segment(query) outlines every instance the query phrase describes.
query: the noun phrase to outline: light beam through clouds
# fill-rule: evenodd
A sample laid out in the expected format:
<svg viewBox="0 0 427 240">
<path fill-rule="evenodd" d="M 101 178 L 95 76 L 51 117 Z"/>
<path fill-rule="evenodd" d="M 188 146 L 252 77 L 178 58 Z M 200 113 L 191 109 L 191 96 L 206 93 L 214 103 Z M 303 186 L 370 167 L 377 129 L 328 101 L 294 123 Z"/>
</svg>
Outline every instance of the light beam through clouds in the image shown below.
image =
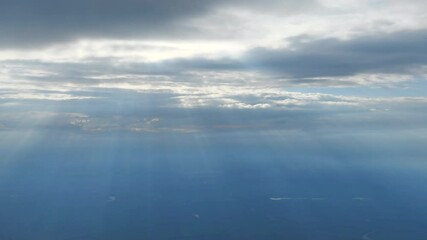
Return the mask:
<svg viewBox="0 0 427 240">
<path fill-rule="evenodd" d="M 279 239 L 338 240 L 359 238 L 381 240 L 407 239 L 425 240 L 427 193 L 423 184 L 426 180 L 427 104 L 427 2 L 422 0 L 401 1 L 395 0 L 283 0 L 250 1 L 130 0 L 91 0 L 59 1 L 0 0 L 0 225 L 0 239 L 22 240 L 87 238 L 99 240 L 136 239 L 249 239 Z"/>
</svg>

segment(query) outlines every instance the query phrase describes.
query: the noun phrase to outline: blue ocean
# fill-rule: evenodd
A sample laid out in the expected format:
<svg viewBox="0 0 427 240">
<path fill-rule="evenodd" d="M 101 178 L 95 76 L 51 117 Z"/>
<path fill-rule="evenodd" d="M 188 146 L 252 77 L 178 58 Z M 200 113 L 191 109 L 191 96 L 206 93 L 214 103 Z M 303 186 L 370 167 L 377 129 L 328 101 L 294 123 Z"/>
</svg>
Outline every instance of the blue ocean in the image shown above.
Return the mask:
<svg viewBox="0 0 427 240">
<path fill-rule="evenodd" d="M 16 147 L 3 148 L 1 152 L 10 154 L 0 165 L 0 239 L 11 240 L 152 240 L 186 239 L 191 240 L 260 240 L 264 239 L 277 240 L 426 240 L 427 214 L 427 176 L 424 169 L 415 167 L 398 156 L 399 164 L 392 155 L 376 152 L 366 144 L 350 147 L 363 149 L 364 154 L 358 150 L 351 153 L 343 146 L 319 146 L 307 140 L 296 142 L 274 139 L 266 140 L 263 145 L 249 133 L 234 134 L 228 133 L 201 135 L 166 134 L 160 138 L 147 137 L 143 138 L 130 134 L 111 134 L 99 133 L 66 137 L 57 134 L 45 133 L 28 136 L 32 143 Z M 389 148 L 387 153 L 400 155 L 401 150 Z M 7 142 L 19 142 L 18 138 L 11 134 Z"/>
</svg>

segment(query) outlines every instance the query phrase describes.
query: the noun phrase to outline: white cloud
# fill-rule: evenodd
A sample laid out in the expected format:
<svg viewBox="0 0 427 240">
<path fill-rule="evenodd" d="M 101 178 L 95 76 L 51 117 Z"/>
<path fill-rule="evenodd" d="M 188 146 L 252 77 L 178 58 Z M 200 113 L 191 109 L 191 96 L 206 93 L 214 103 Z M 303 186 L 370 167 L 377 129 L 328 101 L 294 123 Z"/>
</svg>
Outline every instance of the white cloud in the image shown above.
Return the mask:
<svg viewBox="0 0 427 240">
<path fill-rule="evenodd" d="M 91 40 L 80 40 L 73 42 L 49 46 L 39 49 L 6 49 L 0 50 L 0 60 L 38 60 L 57 63 L 66 62 L 70 63 L 73 62 L 81 63 L 96 58 L 112 58 L 116 59 L 120 62 L 155 62 L 177 58 L 185 58 L 201 56 L 211 58 L 216 58 L 226 56 L 237 56 L 246 49 L 246 46 L 234 41 L 220 40 L 215 41 L 201 40 L 173 41 L 160 40 L 158 41 L 136 40 L 121 40 L 109 39 L 101 40 L 97 39 Z"/>
<path fill-rule="evenodd" d="M 33 92 L 29 92 L 27 93 L 20 93 L 4 94 L 0 94 L 0 99 L 24 100 L 45 100 L 58 101 L 75 100 L 79 100 L 92 99 L 96 97 L 81 96 L 77 96 L 69 94 L 55 93 L 47 93 Z"/>
</svg>

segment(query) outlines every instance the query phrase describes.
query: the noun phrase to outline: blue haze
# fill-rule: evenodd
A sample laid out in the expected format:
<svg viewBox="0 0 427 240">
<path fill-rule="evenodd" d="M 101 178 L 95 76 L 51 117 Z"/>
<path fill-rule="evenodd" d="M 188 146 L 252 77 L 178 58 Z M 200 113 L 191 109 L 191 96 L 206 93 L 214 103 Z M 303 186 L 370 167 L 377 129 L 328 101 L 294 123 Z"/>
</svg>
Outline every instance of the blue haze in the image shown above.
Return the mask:
<svg viewBox="0 0 427 240">
<path fill-rule="evenodd" d="M 113 127 L 99 131 L 90 131 L 64 124 L 60 116 L 51 117 L 43 123 L 25 120 L 4 122 L 0 143 L 1 160 L 0 177 L 0 225 L 0 239 L 31 240 L 54 239 L 58 240 L 169 239 L 278 239 L 355 239 L 396 240 L 400 239 L 423 240 L 427 224 L 426 156 L 425 109 L 421 106 L 384 115 L 380 114 L 366 122 L 368 112 L 337 108 L 318 110 L 227 110 L 213 109 L 185 110 L 126 105 L 116 106 L 111 101 L 109 109 L 100 107 L 106 100 L 84 100 L 87 104 L 70 101 L 51 105 L 37 101 L 21 105 L 37 110 L 84 111 L 88 114 L 114 122 L 114 116 L 159 116 L 169 126 L 194 124 L 200 127 L 198 132 L 133 132 Z M 23 111 L 24 109 L 4 107 L 3 111 Z M 258 122 L 262 127 L 244 128 Z M 402 111 L 410 118 L 399 119 Z M 126 124 L 126 118 L 121 118 L 117 124 Z M 124 96 L 117 102 L 127 103 Z M 326 122 L 320 121 L 327 116 L 331 118 Z M 410 121 L 405 128 L 401 121 Z"/>
</svg>

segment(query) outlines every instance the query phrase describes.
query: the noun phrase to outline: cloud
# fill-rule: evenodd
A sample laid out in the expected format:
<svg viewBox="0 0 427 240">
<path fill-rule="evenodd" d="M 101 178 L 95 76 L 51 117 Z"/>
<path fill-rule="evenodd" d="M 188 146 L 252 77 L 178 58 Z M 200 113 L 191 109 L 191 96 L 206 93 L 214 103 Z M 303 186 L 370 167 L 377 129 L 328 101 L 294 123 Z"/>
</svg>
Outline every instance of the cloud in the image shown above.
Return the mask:
<svg viewBox="0 0 427 240">
<path fill-rule="evenodd" d="M 270 200 L 275 201 L 281 201 L 283 200 L 290 201 L 288 200 L 293 201 L 319 201 L 328 200 L 325 198 L 308 198 L 302 197 L 298 198 L 286 197 L 273 197 L 269 198 Z"/>
<path fill-rule="evenodd" d="M 124 35 L 136 35 L 143 34 L 147 36 L 157 33 L 156 29 L 164 29 L 164 32 L 173 31 L 174 22 L 186 17 L 204 12 L 213 1 L 204 0 L 195 2 L 187 0 L 172 1 L 168 0 L 159 1 L 145 0 L 141 1 L 127 0 L 118 2 L 114 1 L 82 0 L 63 2 L 44 0 L 36 2 L 25 0 L 16 1 L 2 0 L 0 13 L 2 20 L 0 26 L 3 44 L 20 46 L 35 45 L 78 38 L 93 37 L 108 37 L 119 38 Z"/>
<path fill-rule="evenodd" d="M 183 82 L 191 82 L 198 83 L 203 82 L 252 83 L 261 83 L 272 86 L 335 87 L 368 86 L 375 86 L 392 87 L 416 79 L 423 79 L 426 75 L 427 57 L 424 53 L 427 49 L 427 31 L 408 31 L 366 36 L 345 40 L 333 38 L 320 39 L 304 36 L 292 39 L 291 44 L 286 47 L 278 48 L 256 48 L 245 51 L 235 56 L 218 56 L 214 57 L 194 56 L 165 58 L 157 61 L 126 59 L 126 54 L 114 57 L 90 58 L 75 59 L 75 61 L 35 60 L 4 60 L 0 62 L 2 69 L 0 77 L 7 84 L 11 83 L 6 79 L 15 79 L 44 82 L 60 82 L 73 84 L 114 83 L 129 84 L 141 82 L 152 83 L 160 81 Z"/>
<path fill-rule="evenodd" d="M 345 132 L 349 129 L 384 129 L 422 128 L 425 121 L 425 107 L 427 103 L 427 97 L 367 97 L 288 91 L 276 88 L 229 86 L 197 86 L 191 84 L 161 83 L 164 85 L 132 85 L 119 87 L 105 84 L 101 88 L 93 87 L 85 94 L 97 97 L 86 98 L 72 92 L 67 94 L 67 99 L 50 98 L 42 93 L 37 98 L 37 90 L 30 97 L 17 95 L 9 99 L 7 94 L 0 94 L 0 122 L 6 129 L 39 128 L 77 129 L 86 132 L 99 132 L 172 133 L 219 132 L 224 131 L 289 130 L 340 129 Z"/>
<path fill-rule="evenodd" d="M 83 96 L 78 96 L 69 94 L 55 93 L 45 93 L 34 91 L 36 92 L 23 93 L 1 94 L 0 95 L 0 99 L 22 100 L 43 100 L 60 101 L 73 100 L 77 100 L 90 99 L 95 97 Z"/>
<path fill-rule="evenodd" d="M 202 0 L 198 1 L 182 0 L 127 0 L 121 1 L 79 0 L 61 3 L 51 0 L 43 0 L 35 2 L 27 0 L 1 0 L 0 5 L 0 48 L 30 48 L 45 47 L 78 40 L 104 40 L 108 39 L 123 40 L 168 40 L 176 42 L 204 40 L 232 40 L 246 46 L 257 46 L 280 45 L 280 41 L 289 37 L 307 34 L 319 37 L 348 37 L 364 35 L 377 32 L 388 33 L 403 30 L 424 29 L 427 23 L 423 14 L 427 8 L 424 1 L 411 1 L 410 4 L 392 0 L 341 1 L 333 0 L 269 0 L 265 1 L 249 0 Z"/>
<path fill-rule="evenodd" d="M 376 74 L 380 73 L 393 74 L 411 73 L 413 70 L 427 65 L 427 57 L 424 53 L 427 49 L 427 31 L 407 31 L 388 34 L 366 36 L 348 40 L 330 39 L 311 39 L 308 37 L 300 37 L 293 40 L 289 47 L 280 49 L 257 48 L 250 51 L 243 56 L 243 61 L 253 69 L 258 69 L 268 73 L 290 78 L 296 78 L 300 81 L 309 80 L 318 77 L 332 77 L 353 76 L 359 74 Z"/>
<path fill-rule="evenodd" d="M 368 127 L 398 127 L 419 128 L 425 118 L 423 114 L 426 97 L 413 94 L 406 98 L 402 87 L 413 87 L 413 81 L 424 81 L 427 71 L 426 43 L 427 39 L 426 25 L 416 13 L 424 9 L 422 0 L 407 6 L 394 1 L 351 1 L 346 3 L 335 1 L 232 1 L 190 1 L 186 0 L 140 1 L 127 0 L 120 2 L 90 0 L 59 3 L 46 0 L 37 2 L 0 0 L 0 30 L 3 34 L 0 38 L 0 108 L 6 111 L 0 124 L 8 129 L 21 126 L 31 126 L 30 122 L 9 120 L 15 116 L 31 119 L 39 119 L 43 127 L 54 126 L 86 132 L 124 131 L 137 134 L 170 132 L 181 133 L 284 129 L 291 131 L 314 129 L 347 129 Z M 370 95 L 355 91 L 341 95 L 336 87 L 347 88 L 357 87 L 370 90 Z M 60 115 L 43 118 L 18 114 L 28 112 L 55 112 Z M 385 5 L 380 14 L 369 7 L 380 3 Z M 395 88 L 393 94 L 382 94 L 382 88 Z M 398 116 L 403 113 L 409 113 L 414 119 L 403 119 Z M 183 114 L 198 115 L 195 120 L 191 120 Z M 83 115 L 60 117 L 67 113 L 78 113 Z M 396 12 L 401 7 L 402 15 Z M 222 114 L 230 119 L 221 119 Z"/>
<path fill-rule="evenodd" d="M 237 63 L 222 63 L 218 60 L 178 59 L 156 63 L 123 63 L 112 60 L 96 59 L 83 63 L 54 63 L 35 61 L 4 61 L 4 76 L 0 78 L 0 82 L 3 88 L 0 92 L 0 98 L 6 101 L 13 102 L 31 99 L 36 100 L 75 100 L 104 99 L 121 99 L 127 95 L 135 99 L 139 99 L 151 95 L 157 106 L 164 107 L 193 108 L 261 109 L 285 109 L 317 106 L 328 107 L 359 107 L 367 109 L 379 109 L 390 108 L 390 106 L 377 106 L 394 103 L 425 103 L 425 97 L 365 97 L 354 94 L 341 95 L 332 93 L 328 94 L 307 90 L 305 92 L 285 90 L 285 86 L 321 87 L 370 86 L 376 86 L 397 87 L 401 84 L 410 81 L 415 77 L 408 72 L 404 74 L 382 73 L 363 73 L 347 76 L 333 76 L 298 78 L 278 78 L 273 71 L 268 75 L 250 68 L 246 71 L 240 67 L 234 69 Z M 330 75 L 335 75 L 332 68 Z"/>
<path fill-rule="evenodd" d="M 107 38 L 111 39 L 138 38 L 150 39 L 173 38 L 177 39 L 192 36 L 198 38 L 204 38 L 200 31 L 204 26 L 192 26 L 185 23 L 190 20 L 222 7 L 231 7 L 255 9 L 272 4 L 272 6 L 285 5 L 288 12 L 304 8 L 315 1 L 310 0 L 298 1 L 284 1 L 270 0 L 264 4 L 260 4 L 256 1 L 243 1 L 239 0 L 227 1 L 201 0 L 197 1 L 185 0 L 129 0 L 119 1 L 81 0 L 62 2 L 50 0 L 33 1 L 25 0 L 14 1 L 10 0 L 1 0 L 0 5 L 0 31 L 2 35 L 0 39 L 0 45 L 11 47 L 31 47 L 78 39 L 84 39 L 93 38 L 98 39 Z"/>
</svg>

